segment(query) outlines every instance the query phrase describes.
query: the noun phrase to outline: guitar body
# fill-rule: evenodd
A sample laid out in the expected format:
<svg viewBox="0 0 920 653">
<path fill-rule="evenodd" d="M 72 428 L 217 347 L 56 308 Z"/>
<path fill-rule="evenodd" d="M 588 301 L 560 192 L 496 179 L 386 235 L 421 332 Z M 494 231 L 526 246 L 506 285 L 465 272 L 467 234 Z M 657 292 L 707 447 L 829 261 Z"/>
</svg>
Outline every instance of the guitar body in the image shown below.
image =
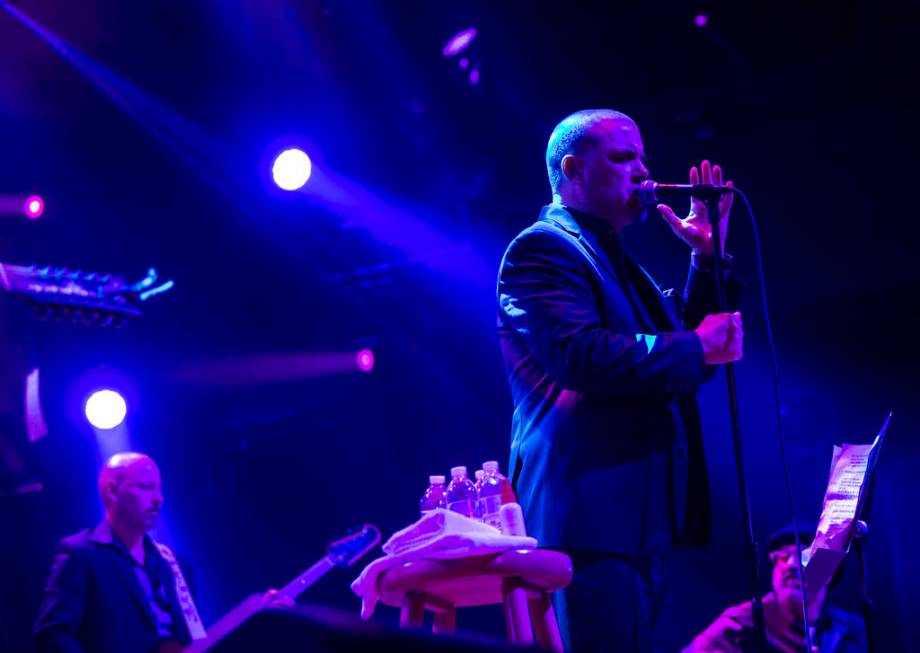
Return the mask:
<svg viewBox="0 0 920 653">
<path fill-rule="evenodd" d="M 173 653 L 180 650 L 190 653 L 200 653 L 208 650 L 219 642 L 253 615 L 268 606 L 262 595 L 253 594 L 239 604 L 212 626 L 208 630 L 207 637 L 194 642 L 187 647 L 169 650 L 159 649 L 157 653 Z"/>
</svg>

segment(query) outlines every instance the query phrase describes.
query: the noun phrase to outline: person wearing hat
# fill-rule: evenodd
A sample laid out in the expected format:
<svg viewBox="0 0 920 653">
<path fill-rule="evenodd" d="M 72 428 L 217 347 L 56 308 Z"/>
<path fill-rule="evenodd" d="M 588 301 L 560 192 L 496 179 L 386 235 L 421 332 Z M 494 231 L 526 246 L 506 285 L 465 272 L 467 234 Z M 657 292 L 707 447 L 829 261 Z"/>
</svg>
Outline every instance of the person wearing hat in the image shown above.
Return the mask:
<svg viewBox="0 0 920 653">
<path fill-rule="evenodd" d="M 771 568 L 771 591 L 762 598 L 769 653 L 800 653 L 806 649 L 801 592 L 801 567 L 798 561 L 795 539 L 795 530 L 791 524 L 769 536 L 767 547 Z M 812 629 L 812 640 L 814 653 L 861 653 L 868 649 L 863 619 L 858 616 L 831 605 L 826 601 L 828 587 L 833 586 L 839 577 L 839 572 L 830 583 L 818 592 L 808 596 L 809 623 Z M 747 653 L 756 649 L 751 601 L 727 609 L 685 648 L 681 653 Z M 816 524 L 799 522 L 799 535 L 803 547 L 810 545 L 816 529 Z"/>
</svg>

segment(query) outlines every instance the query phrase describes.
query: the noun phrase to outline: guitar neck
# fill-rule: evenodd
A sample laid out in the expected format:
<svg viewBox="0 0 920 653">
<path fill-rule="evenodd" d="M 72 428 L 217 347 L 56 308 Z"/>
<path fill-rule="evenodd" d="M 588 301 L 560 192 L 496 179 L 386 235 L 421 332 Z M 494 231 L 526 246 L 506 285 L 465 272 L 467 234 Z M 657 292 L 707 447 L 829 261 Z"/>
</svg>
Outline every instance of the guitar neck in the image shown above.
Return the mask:
<svg viewBox="0 0 920 653">
<path fill-rule="evenodd" d="M 332 569 L 336 567 L 336 563 L 327 555 L 309 568 L 279 591 L 279 594 L 294 600 L 307 589 Z"/>
</svg>

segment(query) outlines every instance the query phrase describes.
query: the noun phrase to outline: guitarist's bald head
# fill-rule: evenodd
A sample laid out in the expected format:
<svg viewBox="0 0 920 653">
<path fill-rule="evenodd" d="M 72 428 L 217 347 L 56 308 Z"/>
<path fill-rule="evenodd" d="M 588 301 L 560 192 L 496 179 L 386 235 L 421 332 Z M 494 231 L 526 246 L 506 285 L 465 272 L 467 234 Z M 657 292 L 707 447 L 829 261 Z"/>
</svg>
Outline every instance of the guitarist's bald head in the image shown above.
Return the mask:
<svg viewBox="0 0 920 653">
<path fill-rule="evenodd" d="M 123 452 L 114 455 L 106 461 L 100 472 L 98 484 L 100 495 L 105 507 L 107 520 L 122 522 L 130 527 L 145 530 L 152 528 L 158 517 L 163 498 L 161 493 L 159 469 L 152 458 L 144 454 L 136 452 Z"/>
<path fill-rule="evenodd" d="M 148 455 L 136 452 L 121 452 L 113 455 L 104 463 L 100 472 L 98 482 L 100 494 L 105 501 L 106 487 L 113 483 L 117 486 L 134 471 L 139 467 L 151 464 L 155 469 L 156 463 Z"/>
</svg>

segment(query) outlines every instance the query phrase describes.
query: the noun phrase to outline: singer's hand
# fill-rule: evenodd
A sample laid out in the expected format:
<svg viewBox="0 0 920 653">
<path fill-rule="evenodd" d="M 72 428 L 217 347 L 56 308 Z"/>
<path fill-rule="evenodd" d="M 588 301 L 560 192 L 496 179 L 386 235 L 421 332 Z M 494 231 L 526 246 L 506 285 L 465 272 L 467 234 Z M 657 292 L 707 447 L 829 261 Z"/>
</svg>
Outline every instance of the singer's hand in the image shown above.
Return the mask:
<svg viewBox="0 0 920 653">
<path fill-rule="evenodd" d="M 705 203 L 695 197 L 691 199 L 690 214 L 684 219 L 678 218 L 672 209 L 663 203 L 656 207 L 677 236 L 691 247 L 694 253 L 700 256 L 713 256 L 712 230 Z M 690 184 L 704 184 L 723 185 L 723 170 L 717 165 L 711 166 L 709 160 L 704 160 L 699 169 L 694 165 L 690 171 Z M 733 193 L 728 193 L 722 197 L 719 204 L 720 216 L 720 231 L 723 255 L 726 240 Z M 733 186 L 732 181 L 726 181 L 725 186 Z"/>
<path fill-rule="evenodd" d="M 706 315 L 695 331 L 700 340 L 704 355 L 704 363 L 708 365 L 719 365 L 741 360 L 743 356 L 743 326 L 741 312 L 723 313 Z"/>
</svg>

